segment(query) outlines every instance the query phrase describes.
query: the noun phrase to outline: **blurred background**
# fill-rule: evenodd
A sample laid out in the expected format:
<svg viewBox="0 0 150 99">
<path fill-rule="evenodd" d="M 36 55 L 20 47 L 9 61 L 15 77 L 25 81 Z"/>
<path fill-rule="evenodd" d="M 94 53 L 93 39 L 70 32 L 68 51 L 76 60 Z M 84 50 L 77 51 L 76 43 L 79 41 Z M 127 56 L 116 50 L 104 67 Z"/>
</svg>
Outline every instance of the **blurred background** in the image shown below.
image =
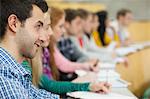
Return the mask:
<svg viewBox="0 0 150 99">
<path fill-rule="evenodd" d="M 64 9 L 67 8 L 71 8 L 75 9 L 82 8 L 88 10 L 92 12 L 95 12 L 103 10 L 107 10 L 109 14 L 110 19 L 113 20 L 116 18 L 116 14 L 119 9 L 124 8 L 130 9 L 133 13 L 134 17 L 134 21 L 133 22 L 129 27 L 129 32 L 130 30 L 132 40 L 136 42 L 146 41 L 150 41 L 150 0 L 46 0 L 49 6 L 52 6 Z M 150 68 L 150 64 L 149 60 L 150 56 L 150 51 L 149 49 L 144 51 L 144 55 L 143 53 L 133 56 L 129 56 L 130 62 L 132 63 L 128 62 L 133 65 L 127 69 L 129 70 L 125 70 L 124 67 L 119 67 L 118 72 L 120 72 L 125 80 L 129 81 L 133 84 L 129 88 L 136 96 L 140 97 L 143 93 L 147 86 L 149 85 L 150 81 L 150 71 L 149 73 Z M 134 60 L 133 58 L 134 56 Z"/>
<path fill-rule="evenodd" d="M 130 9 L 133 12 L 134 16 L 134 22 L 130 25 L 129 30 L 131 32 L 131 36 L 134 41 L 141 41 L 150 40 L 150 6 L 150 0 L 45 0 L 47 1 L 49 6 L 52 6 L 64 9 L 67 8 L 72 8 L 74 9 L 83 8 L 90 11 L 95 12 L 103 10 L 107 10 L 109 14 L 110 19 L 113 20 L 116 18 L 116 14 L 119 9 L 124 8 Z M 138 36 L 133 36 L 136 35 Z"/>
</svg>

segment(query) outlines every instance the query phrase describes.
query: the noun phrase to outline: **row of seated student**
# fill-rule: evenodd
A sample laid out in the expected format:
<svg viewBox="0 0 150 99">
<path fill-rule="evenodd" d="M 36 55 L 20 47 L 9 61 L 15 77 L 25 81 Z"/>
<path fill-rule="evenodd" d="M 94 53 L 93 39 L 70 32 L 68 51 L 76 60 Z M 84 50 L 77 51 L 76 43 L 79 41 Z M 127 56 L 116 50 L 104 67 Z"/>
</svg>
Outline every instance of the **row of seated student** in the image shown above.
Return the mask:
<svg viewBox="0 0 150 99">
<path fill-rule="evenodd" d="M 108 18 L 107 11 L 101 11 L 96 13 L 92 13 L 83 9 L 73 10 L 75 9 L 67 9 L 63 10 L 55 7 L 51 7 L 49 8 L 44 0 L 23 1 L 19 0 L 15 0 L 15 2 L 12 0 L 2 0 L 3 15 L 0 21 L 0 23 L 3 22 L 2 19 L 8 20 L 4 22 L 9 26 L 4 25 L 4 31 L 1 30 L 0 55 L 0 60 L 1 64 L 0 71 L 1 78 L 0 79 L 0 92 L 2 98 L 17 98 L 21 97 L 26 98 L 55 98 L 55 99 L 59 98 L 59 95 L 63 95 L 68 92 L 79 91 L 88 91 L 104 93 L 108 93 L 110 90 L 110 84 L 103 82 L 96 82 L 96 74 L 99 70 L 99 66 L 97 64 L 101 62 L 109 62 L 113 63 L 116 56 L 106 48 L 112 41 L 116 41 L 118 43 L 117 47 L 120 46 L 127 46 L 130 42 L 129 34 L 126 28 L 132 19 L 132 11 L 125 9 L 121 9 L 117 14 L 117 20 L 111 23 L 110 23 Z M 37 46 L 41 46 L 35 51 L 36 55 L 28 51 L 32 50 L 33 52 L 33 47 L 31 47 L 31 34 L 26 34 L 18 26 L 17 20 L 18 18 L 20 23 L 21 18 L 27 16 L 22 14 L 25 10 L 28 14 L 32 12 L 32 16 L 25 17 L 24 26 L 28 29 L 26 30 L 31 32 L 29 27 L 26 27 L 26 22 L 30 22 L 29 20 L 35 21 L 36 18 L 43 15 L 44 18 L 43 23 L 43 29 L 41 24 L 36 26 L 40 32 L 41 30 L 40 38 L 42 42 L 35 42 Z M 75 74 L 75 70 L 79 69 L 90 71 L 86 76 L 79 77 Z M 15 51 L 14 52 L 9 43 L 19 44 L 14 46 L 20 46 L 20 49 L 15 48 L 15 50 L 21 50 L 21 54 Z M 20 73 L 25 73 L 27 72 L 33 75 L 28 76 L 27 80 L 22 74 L 15 74 L 19 72 Z M 8 72 L 8 76 L 4 74 L 6 74 L 5 66 L 8 66 L 9 70 Z M 17 60 L 18 54 L 23 56 L 20 61 Z M 148 97 L 149 90 L 145 93 L 144 97 Z M 19 28 L 21 30 L 16 32 L 15 27 Z M 6 11 L 11 11 L 5 16 Z M 32 22 L 28 24 L 31 27 Z M 32 87 L 26 87 L 27 84 Z M 13 12 L 15 14 L 10 14 Z M 16 77 L 21 77 L 20 79 Z M 17 37 L 17 41 L 15 40 Z M 28 41 L 26 40 L 28 37 Z M 43 89 L 45 90 L 38 90 Z"/>
</svg>

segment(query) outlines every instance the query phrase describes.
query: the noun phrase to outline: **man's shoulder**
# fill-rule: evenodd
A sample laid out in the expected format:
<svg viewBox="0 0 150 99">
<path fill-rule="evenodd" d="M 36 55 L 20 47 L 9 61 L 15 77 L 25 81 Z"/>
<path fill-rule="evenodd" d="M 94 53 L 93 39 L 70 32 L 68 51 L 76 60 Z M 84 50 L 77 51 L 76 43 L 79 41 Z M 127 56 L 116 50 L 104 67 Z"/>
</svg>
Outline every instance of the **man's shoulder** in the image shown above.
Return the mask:
<svg viewBox="0 0 150 99">
<path fill-rule="evenodd" d="M 16 71 L 17 70 L 12 69 L 14 68 L 9 68 L 11 67 L 6 64 L 0 63 L 0 76 L 3 77 L 8 80 L 9 79 L 13 80 L 12 79 L 16 80 L 19 76 Z"/>
<path fill-rule="evenodd" d="M 2 71 L 5 71 L 5 73 L 10 71 L 11 69 L 9 65 L 8 64 L 0 63 L 0 74 L 2 74 Z M 1 59 L 0 61 L 1 63 Z"/>
</svg>

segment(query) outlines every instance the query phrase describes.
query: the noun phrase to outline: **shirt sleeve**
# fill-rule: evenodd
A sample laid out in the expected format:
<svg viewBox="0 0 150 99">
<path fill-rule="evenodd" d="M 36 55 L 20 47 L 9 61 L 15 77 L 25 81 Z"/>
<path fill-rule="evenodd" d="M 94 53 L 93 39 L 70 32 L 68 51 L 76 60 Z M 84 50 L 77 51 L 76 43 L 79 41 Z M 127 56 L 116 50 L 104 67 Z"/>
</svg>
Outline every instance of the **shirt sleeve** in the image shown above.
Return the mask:
<svg viewBox="0 0 150 99">
<path fill-rule="evenodd" d="M 144 99 L 149 99 L 150 97 L 150 86 L 145 92 L 143 98 Z"/>
<path fill-rule="evenodd" d="M 49 79 L 46 75 L 42 75 L 40 80 L 40 84 L 41 82 L 40 88 L 42 88 L 48 91 L 58 94 L 66 94 L 67 92 L 80 91 L 89 91 L 88 87 L 89 85 L 89 83 L 74 83 L 61 81 L 61 82 L 56 81 L 52 80 Z"/>
<path fill-rule="evenodd" d="M 45 90 L 41 89 L 37 89 L 34 85 L 33 87 L 33 84 L 31 84 L 30 93 L 28 94 L 31 94 L 33 98 L 38 99 L 59 99 L 59 95 L 49 92 L 48 92 L 44 89 Z"/>
<path fill-rule="evenodd" d="M 2 76 L 0 76 L 0 98 L 5 99 L 5 98 L 8 99 L 28 99 L 29 97 L 27 92 L 25 91 L 24 90 L 23 86 L 19 84 L 19 82 L 11 80 Z"/>
<path fill-rule="evenodd" d="M 69 73 L 74 72 L 76 71 L 74 70 L 81 69 L 87 69 L 88 71 L 89 68 L 87 64 L 85 63 L 78 63 L 72 62 L 65 58 L 59 51 L 55 46 L 54 58 L 55 58 L 56 65 L 60 71 L 61 70 L 63 72 L 67 73 L 71 72 Z"/>
<path fill-rule="evenodd" d="M 84 62 L 89 60 L 89 58 L 83 53 L 74 45 L 74 49 L 73 47 L 74 51 L 74 55 L 72 56 L 76 56 L 78 62 Z"/>
</svg>

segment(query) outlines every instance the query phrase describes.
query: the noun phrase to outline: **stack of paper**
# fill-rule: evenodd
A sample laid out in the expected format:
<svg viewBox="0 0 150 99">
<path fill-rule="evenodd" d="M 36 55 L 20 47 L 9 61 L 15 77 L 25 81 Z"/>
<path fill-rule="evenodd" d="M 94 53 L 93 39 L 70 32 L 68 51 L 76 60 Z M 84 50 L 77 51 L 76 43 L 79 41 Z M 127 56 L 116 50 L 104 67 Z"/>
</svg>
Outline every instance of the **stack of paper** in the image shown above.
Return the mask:
<svg viewBox="0 0 150 99">
<path fill-rule="evenodd" d="M 146 47 L 150 47 L 150 41 L 149 41 L 142 43 L 143 46 Z"/>
<path fill-rule="evenodd" d="M 144 49 L 146 47 L 150 47 L 150 42 L 144 42 L 140 43 L 137 43 L 129 45 L 129 47 L 133 47 L 139 50 Z"/>
<path fill-rule="evenodd" d="M 141 44 L 133 44 L 128 46 L 135 48 L 136 50 L 140 50 L 144 48 L 145 46 Z"/>
<path fill-rule="evenodd" d="M 122 48 L 118 48 L 115 50 L 117 55 L 120 56 L 125 56 L 131 53 L 133 53 L 137 51 L 136 48 L 130 47 L 120 47 Z"/>
<path fill-rule="evenodd" d="M 114 70 L 110 70 L 112 69 L 108 70 L 110 69 L 106 70 L 100 70 L 97 74 L 99 78 L 116 78 L 116 79 L 120 78 L 120 74 L 119 74 Z M 82 70 L 76 70 L 75 73 L 79 76 L 83 76 L 87 74 L 89 72 Z"/>
<path fill-rule="evenodd" d="M 128 87 L 129 83 L 125 81 L 120 78 L 120 74 L 119 74 L 114 70 L 100 70 L 98 74 L 97 75 L 98 78 L 97 79 L 98 82 L 107 82 L 111 84 L 113 88 L 119 88 Z M 88 73 L 86 71 L 82 70 L 76 70 L 76 72 L 75 70 L 76 74 L 80 76 L 80 77 L 85 75 Z"/>
<path fill-rule="evenodd" d="M 83 92 L 80 91 L 78 92 L 67 93 L 68 96 L 76 98 L 87 99 L 138 99 L 136 97 L 132 96 L 127 96 L 115 93 L 103 94 L 96 93 L 90 92 L 85 92 L 81 91 Z"/>
<path fill-rule="evenodd" d="M 86 75 L 88 73 L 86 71 L 82 70 L 76 70 L 75 73 L 79 76 L 81 77 L 82 76 Z"/>
<path fill-rule="evenodd" d="M 115 69 L 116 64 L 114 63 L 104 63 L 101 62 L 97 65 L 100 67 L 100 71 L 102 69 Z"/>
<path fill-rule="evenodd" d="M 112 88 L 123 88 L 127 87 L 129 87 L 127 86 L 131 84 L 129 83 L 128 82 L 121 79 L 119 79 L 115 81 L 108 81 L 111 85 L 112 83 Z"/>
<path fill-rule="evenodd" d="M 118 79 L 120 78 L 120 74 L 119 74 L 114 70 L 100 70 L 98 74 L 98 76 L 100 79 L 103 78 L 109 78 L 107 79 L 111 78 Z"/>
<path fill-rule="evenodd" d="M 119 63 L 123 63 L 127 60 L 123 57 L 117 57 L 116 59 L 115 57 L 114 63 L 117 63 L 115 64 Z"/>
</svg>

